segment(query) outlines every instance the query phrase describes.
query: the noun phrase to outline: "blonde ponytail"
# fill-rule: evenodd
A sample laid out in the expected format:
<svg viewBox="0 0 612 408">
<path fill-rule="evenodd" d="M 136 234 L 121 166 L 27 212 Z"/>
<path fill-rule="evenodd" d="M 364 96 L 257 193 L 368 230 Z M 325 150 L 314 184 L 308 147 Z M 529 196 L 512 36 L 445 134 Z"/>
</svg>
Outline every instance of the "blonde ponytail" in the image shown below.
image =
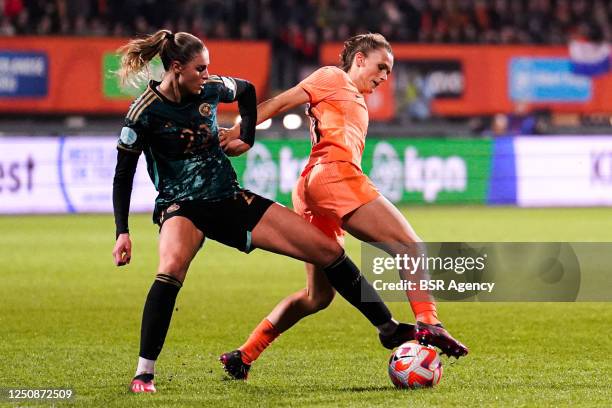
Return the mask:
<svg viewBox="0 0 612 408">
<path fill-rule="evenodd" d="M 166 71 L 170 68 L 172 61 L 177 61 L 184 65 L 195 56 L 198 52 L 202 52 L 204 46 L 201 40 L 191 34 L 185 32 L 181 32 L 174 34 L 168 30 L 163 29 L 152 34 L 140 39 L 133 39 L 116 51 L 122 55 L 120 68 L 118 74 L 123 84 L 129 82 L 150 77 L 149 63 L 155 56 L 159 55 L 162 61 L 163 66 Z"/>
</svg>

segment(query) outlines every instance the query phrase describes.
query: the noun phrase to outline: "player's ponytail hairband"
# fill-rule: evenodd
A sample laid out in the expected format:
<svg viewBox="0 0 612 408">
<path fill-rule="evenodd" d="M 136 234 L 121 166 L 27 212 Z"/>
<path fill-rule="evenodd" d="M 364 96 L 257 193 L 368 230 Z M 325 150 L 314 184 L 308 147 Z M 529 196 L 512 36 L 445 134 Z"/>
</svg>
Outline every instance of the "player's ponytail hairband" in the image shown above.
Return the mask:
<svg viewBox="0 0 612 408">
<path fill-rule="evenodd" d="M 174 33 L 169 32 L 167 33 L 166 33 L 164 38 L 168 40 L 169 40 L 173 41 L 175 36 Z"/>
</svg>

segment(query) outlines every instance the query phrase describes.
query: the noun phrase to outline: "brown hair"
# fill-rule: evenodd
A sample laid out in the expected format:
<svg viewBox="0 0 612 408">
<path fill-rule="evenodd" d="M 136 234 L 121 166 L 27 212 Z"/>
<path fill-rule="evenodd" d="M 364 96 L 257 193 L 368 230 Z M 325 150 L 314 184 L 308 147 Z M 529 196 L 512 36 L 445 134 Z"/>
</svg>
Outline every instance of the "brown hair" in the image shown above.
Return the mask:
<svg viewBox="0 0 612 408">
<path fill-rule="evenodd" d="M 124 83 L 130 75 L 140 76 L 143 72 L 143 69 L 148 77 L 149 71 L 148 64 L 155 56 L 159 54 L 164 68 L 167 72 L 174 60 L 184 64 L 188 63 L 194 56 L 203 51 L 205 47 L 203 43 L 200 39 L 189 33 L 183 32 L 179 32 L 175 34 L 168 30 L 162 29 L 155 33 L 139 39 L 133 39 L 116 51 L 122 55 L 121 66 L 118 75 Z"/>
<path fill-rule="evenodd" d="M 370 51 L 382 48 L 386 49 L 390 53 L 392 54 L 392 49 L 389 43 L 382 34 L 376 33 L 369 33 L 353 36 L 344 42 L 344 47 L 340 55 L 341 64 L 340 68 L 346 72 L 349 71 L 356 53 L 360 52 L 367 56 Z"/>
</svg>

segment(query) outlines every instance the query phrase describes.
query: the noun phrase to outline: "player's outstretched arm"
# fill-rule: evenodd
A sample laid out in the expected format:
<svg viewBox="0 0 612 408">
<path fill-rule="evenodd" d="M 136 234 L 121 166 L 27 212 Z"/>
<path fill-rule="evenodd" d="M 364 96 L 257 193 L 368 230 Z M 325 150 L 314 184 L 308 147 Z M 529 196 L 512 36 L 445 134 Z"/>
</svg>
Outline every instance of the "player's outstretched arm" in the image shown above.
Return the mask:
<svg viewBox="0 0 612 408">
<path fill-rule="evenodd" d="M 258 124 L 278 114 L 289 110 L 299 105 L 310 102 L 310 98 L 308 94 L 303 88 L 298 85 L 274 97 L 263 102 L 257 106 L 257 124 Z"/>
<path fill-rule="evenodd" d="M 300 86 L 296 86 L 262 103 L 257 106 L 257 124 L 258 124 L 278 114 L 310 101 L 309 95 Z M 245 143 L 240 143 L 241 124 L 237 124 L 229 129 L 220 129 L 219 134 L 220 143 L 225 152 L 229 156 L 234 156 L 239 155 L 247 151 L 252 146 Z"/>
</svg>

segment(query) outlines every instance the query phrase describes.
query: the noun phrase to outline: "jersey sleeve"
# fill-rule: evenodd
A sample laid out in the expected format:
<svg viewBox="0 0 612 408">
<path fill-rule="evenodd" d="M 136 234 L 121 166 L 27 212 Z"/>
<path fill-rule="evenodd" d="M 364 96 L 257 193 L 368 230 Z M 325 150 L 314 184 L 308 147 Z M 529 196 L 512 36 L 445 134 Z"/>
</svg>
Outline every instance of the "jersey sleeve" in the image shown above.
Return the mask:
<svg viewBox="0 0 612 408">
<path fill-rule="evenodd" d="M 122 150 L 139 154 L 144 150 L 146 140 L 144 127 L 140 121 L 136 121 L 126 118 L 118 138 L 117 147 Z"/>
<path fill-rule="evenodd" d="M 307 92 L 310 98 L 310 103 L 315 104 L 330 96 L 339 89 L 344 80 L 340 74 L 333 67 L 323 67 L 318 69 L 298 84 L 305 92 Z"/>
<path fill-rule="evenodd" d="M 221 102 L 230 103 L 235 101 L 237 94 L 237 87 L 236 80 L 231 77 L 220 76 L 220 81 L 218 89 L 219 95 L 219 101 Z"/>
</svg>

